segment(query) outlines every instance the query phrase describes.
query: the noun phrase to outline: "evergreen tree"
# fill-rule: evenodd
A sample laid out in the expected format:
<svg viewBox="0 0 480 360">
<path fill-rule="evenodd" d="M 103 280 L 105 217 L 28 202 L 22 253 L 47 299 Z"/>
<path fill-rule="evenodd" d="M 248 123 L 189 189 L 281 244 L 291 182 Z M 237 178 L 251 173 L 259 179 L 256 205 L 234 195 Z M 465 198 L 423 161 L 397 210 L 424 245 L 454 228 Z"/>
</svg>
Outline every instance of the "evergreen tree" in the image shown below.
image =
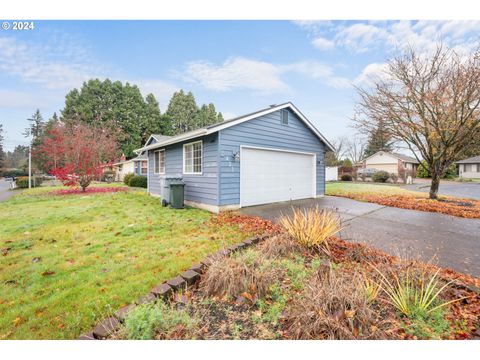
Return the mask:
<svg viewBox="0 0 480 360">
<path fill-rule="evenodd" d="M 196 126 L 198 127 L 202 127 L 214 124 L 218 122 L 218 115 L 215 108 L 214 104 L 211 103 L 207 105 L 206 104 L 202 105 L 198 113 Z"/>
<path fill-rule="evenodd" d="M 171 119 L 172 125 L 172 135 L 174 135 L 196 129 L 199 126 L 196 126 L 198 110 L 195 99 L 192 93 L 185 94 L 183 90 L 174 93 L 170 101 L 166 114 Z"/>
<path fill-rule="evenodd" d="M 163 131 L 162 127 L 157 124 L 160 120 L 160 109 L 154 96 L 150 93 L 145 100 L 138 87 L 129 83 L 123 84 L 119 81 L 93 79 L 84 83 L 80 90 L 75 89 L 66 94 L 65 107 L 61 112 L 63 122 L 68 123 L 80 123 L 91 124 L 114 130 L 121 129 L 124 135 L 120 137 L 120 143 L 123 153 L 128 157 L 134 156 L 133 150 L 142 146 L 151 134 L 159 132 L 159 127 Z"/>
<path fill-rule="evenodd" d="M 378 126 L 371 131 L 368 137 L 367 145 L 364 153 L 364 157 L 368 157 L 374 154 L 379 151 L 383 151 L 390 152 L 393 150 L 391 137 L 385 130 L 382 122 L 379 122 Z"/>
<path fill-rule="evenodd" d="M 149 138 L 151 134 L 157 134 L 168 135 L 172 134 L 171 121 L 170 117 L 161 114 L 160 108 L 158 103 L 156 99 L 153 94 L 149 94 L 146 98 L 146 126 L 142 130 L 142 141 L 143 143 Z"/>
<path fill-rule="evenodd" d="M 223 122 L 224 120 L 224 118 L 221 112 L 220 111 L 217 115 L 217 122 Z"/>
<path fill-rule="evenodd" d="M 28 137 L 32 136 L 32 144 L 34 144 L 42 135 L 44 131 L 45 123 L 39 109 L 38 108 L 34 114 L 33 114 L 31 118 L 27 119 L 31 124 L 25 129 L 24 136 Z"/>
</svg>

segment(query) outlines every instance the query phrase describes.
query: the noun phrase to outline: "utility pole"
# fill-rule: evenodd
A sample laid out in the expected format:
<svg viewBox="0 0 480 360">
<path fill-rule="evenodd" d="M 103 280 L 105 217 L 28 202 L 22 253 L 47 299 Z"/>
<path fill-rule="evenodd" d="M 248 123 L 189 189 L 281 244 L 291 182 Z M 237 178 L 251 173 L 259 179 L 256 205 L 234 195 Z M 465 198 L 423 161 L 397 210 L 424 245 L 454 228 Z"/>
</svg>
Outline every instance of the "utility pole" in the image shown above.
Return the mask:
<svg viewBox="0 0 480 360">
<path fill-rule="evenodd" d="M 31 189 L 31 184 L 32 186 L 31 181 L 32 183 L 31 174 L 31 144 L 29 147 L 29 157 L 28 161 L 29 167 L 29 189 Z"/>
</svg>

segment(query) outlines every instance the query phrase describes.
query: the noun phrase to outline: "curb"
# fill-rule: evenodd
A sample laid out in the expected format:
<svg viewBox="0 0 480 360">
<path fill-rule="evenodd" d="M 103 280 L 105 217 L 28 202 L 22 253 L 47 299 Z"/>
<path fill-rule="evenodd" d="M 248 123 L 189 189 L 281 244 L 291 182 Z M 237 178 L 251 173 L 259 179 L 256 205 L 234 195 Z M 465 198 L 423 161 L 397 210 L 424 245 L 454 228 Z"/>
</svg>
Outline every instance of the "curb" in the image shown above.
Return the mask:
<svg viewBox="0 0 480 360">
<path fill-rule="evenodd" d="M 193 286 L 200 280 L 202 274 L 210 265 L 214 258 L 221 256 L 229 256 L 234 253 L 243 250 L 264 240 L 271 235 L 265 234 L 264 235 L 252 237 L 234 245 L 228 247 L 208 256 L 203 260 L 193 265 L 187 270 L 177 276 L 166 281 L 154 287 L 149 293 L 142 296 L 133 303 L 122 307 L 111 316 L 101 321 L 90 331 L 81 335 L 77 340 L 103 340 L 120 329 L 121 324 L 125 321 L 126 315 L 138 305 L 153 303 L 160 299 L 167 301 L 174 297 L 175 292 L 181 291 Z"/>
</svg>

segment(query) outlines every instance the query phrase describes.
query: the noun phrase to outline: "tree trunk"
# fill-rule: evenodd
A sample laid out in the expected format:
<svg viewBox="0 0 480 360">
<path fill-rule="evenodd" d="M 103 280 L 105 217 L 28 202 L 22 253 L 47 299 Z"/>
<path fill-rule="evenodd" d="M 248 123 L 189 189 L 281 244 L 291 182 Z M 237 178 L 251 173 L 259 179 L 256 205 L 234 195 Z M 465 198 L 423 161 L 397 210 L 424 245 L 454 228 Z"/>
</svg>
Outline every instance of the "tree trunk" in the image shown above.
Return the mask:
<svg viewBox="0 0 480 360">
<path fill-rule="evenodd" d="M 429 194 L 429 198 L 432 199 L 438 199 L 438 191 L 440 183 L 440 176 L 436 173 L 432 173 L 432 178 L 430 190 Z"/>
</svg>

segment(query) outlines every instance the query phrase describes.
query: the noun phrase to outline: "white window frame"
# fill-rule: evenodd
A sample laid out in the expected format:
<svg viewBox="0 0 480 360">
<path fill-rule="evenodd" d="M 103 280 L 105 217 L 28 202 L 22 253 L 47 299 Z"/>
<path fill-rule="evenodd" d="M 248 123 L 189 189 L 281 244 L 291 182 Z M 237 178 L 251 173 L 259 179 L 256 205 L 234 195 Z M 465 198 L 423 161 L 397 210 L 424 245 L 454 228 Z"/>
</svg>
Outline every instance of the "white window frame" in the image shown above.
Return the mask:
<svg viewBox="0 0 480 360">
<path fill-rule="evenodd" d="M 203 173 L 203 141 L 201 140 L 199 141 L 198 141 L 187 143 L 183 145 L 183 174 L 188 175 L 202 175 Z M 193 145 L 198 144 L 198 142 L 201 146 L 200 147 L 201 154 L 200 158 L 201 162 L 200 164 L 201 168 L 201 172 L 187 172 L 186 169 L 186 155 L 185 157 L 186 151 L 186 147 L 191 145 L 192 147 L 192 169 L 194 168 L 193 159 Z"/>
<path fill-rule="evenodd" d="M 162 149 L 154 151 L 154 174 L 165 174 L 166 164 L 166 162 L 165 149 Z M 160 158 L 160 154 L 159 154 L 158 159 L 159 162 L 158 167 L 158 172 L 156 171 L 157 163 L 156 153 L 162 153 L 163 153 L 163 172 L 160 165 L 161 163 Z"/>
<path fill-rule="evenodd" d="M 149 161 L 143 160 L 139 162 L 139 172 L 141 176 L 149 175 L 148 174 L 148 162 Z M 145 162 L 146 164 L 145 168 L 141 165 Z M 141 171 L 144 169 L 145 169 L 145 172 Z"/>
</svg>

